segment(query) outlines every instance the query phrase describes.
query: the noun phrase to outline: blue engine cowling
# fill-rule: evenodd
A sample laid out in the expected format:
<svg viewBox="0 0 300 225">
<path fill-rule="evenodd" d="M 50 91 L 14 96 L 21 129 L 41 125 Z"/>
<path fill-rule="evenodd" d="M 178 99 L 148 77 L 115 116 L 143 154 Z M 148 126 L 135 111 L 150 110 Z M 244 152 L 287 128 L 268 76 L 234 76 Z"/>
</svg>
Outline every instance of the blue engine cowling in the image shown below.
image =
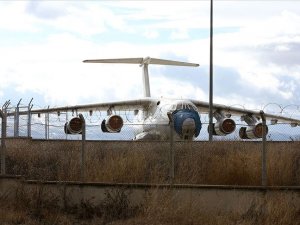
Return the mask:
<svg viewBox="0 0 300 225">
<path fill-rule="evenodd" d="M 172 117 L 175 131 L 181 138 L 186 139 L 191 139 L 198 136 L 202 127 L 202 125 L 199 114 L 197 111 L 189 109 L 179 109 L 181 110 L 176 110 L 172 113 Z"/>
</svg>

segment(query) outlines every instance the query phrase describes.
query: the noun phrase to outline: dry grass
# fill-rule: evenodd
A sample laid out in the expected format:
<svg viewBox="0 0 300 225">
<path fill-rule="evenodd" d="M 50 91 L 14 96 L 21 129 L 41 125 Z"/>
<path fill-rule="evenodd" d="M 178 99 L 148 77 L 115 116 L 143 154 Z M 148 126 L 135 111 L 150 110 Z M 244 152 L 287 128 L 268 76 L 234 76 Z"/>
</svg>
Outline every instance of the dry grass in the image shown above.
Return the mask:
<svg viewBox="0 0 300 225">
<path fill-rule="evenodd" d="M 247 211 L 240 214 L 233 212 L 209 212 L 205 211 L 205 205 L 199 207 L 198 202 L 193 202 L 182 204 L 176 204 L 172 195 L 172 191 L 166 189 L 162 192 L 154 189 L 145 194 L 144 201 L 140 206 L 132 205 L 129 199 L 129 193 L 122 189 L 111 191 L 106 193 L 106 198 L 100 203 L 96 205 L 88 201 L 82 202 L 77 205 L 61 206 L 49 196 L 42 186 L 32 190 L 17 189 L 18 193 L 17 202 L 9 202 L 2 199 L 0 201 L 1 206 L 0 213 L 0 217 L 1 225 L 15 225 L 19 224 L 34 225 L 40 224 L 49 225 L 71 225 L 75 224 L 88 225 L 102 225 L 106 224 L 117 225 L 161 225 L 171 225 L 175 224 L 188 225 L 226 225 L 230 224 L 249 225 L 263 224 L 266 225 L 300 225 L 300 205 L 291 205 L 284 194 L 276 193 L 267 194 L 263 200 L 255 202 Z"/>
<path fill-rule="evenodd" d="M 210 184 L 228 184 L 253 185 L 257 185 L 260 181 L 258 176 L 260 172 L 259 152 L 254 149 L 250 149 L 243 145 L 242 143 L 234 148 L 226 146 L 226 142 L 221 145 L 216 142 L 213 146 L 204 146 L 210 144 L 204 143 L 203 149 L 200 150 L 196 149 L 182 150 L 177 154 L 176 163 L 177 161 L 176 174 L 176 183 Z"/>
<path fill-rule="evenodd" d="M 199 211 L 195 201 L 188 204 L 176 204 L 172 201 L 171 192 L 167 190 L 163 193 L 152 190 L 145 197 L 144 204 L 137 206 L 131 205 L 125 192 L 107 193 L 107 198 L 99 205 L 94 205 L 88 201 L 76 206 L 65 205 L 59 206 L 56 199 L 49 195 L 42 187 L 32 190 L 25 190 L 20 187 L 16 190 L 16 202 L 9 202 L 4 198 L 0 198 L 0 217 L 1 225 L 12 225 L 21 224 L 32 225 L 43 224 L 60 225 L 87 224 L 91 225 L 112 224 L 169 225 L 173 224 L 194 225 L 225 225 L 229 224 L 250 225 L 254 224 L 277 225 L 300 225 L 300 206 L 290 205 L 289 201 L 280 194 L 270 194 L 265 197 L 265 202 L 255 202 L 246 213 L 242 214 L 231 212 L 209 212 Z M 260 185 L 261 157 L 261 145 L 255 145 L 244 142 L 216 142 L 212 144 L 203 142 L 200 149 L 196 148 L 192 144 L 178 145 L 175 152 L 175 183 L 204 184 L 219 184 Z M 140 148 L 128 149 L 109 149 L 87 145 L 86 160 L 86 181 L 109 182 L 164 183 L 168 182 L 169 156 L 168 144 L 165 149 L 145 149 L 141 143 Z M 63 144 L 52 146 L 40 144 L 33 146 L 23 145 L 7 148 L 7 173 L 12 174 L 24 175 L 29 179 L 58 180 L 80 180 L 80 145 L 69 142 Z M 267 156 L 268 166 L 268 184 L 273 185 L 300 185 L 300 143 L 296 142 L 268 144 Z"/>
<path fill-rule="evenodd" d="M 132 150 L 110 151 L 106 152 L 102 151 L 93 150 L 88 153 L 86 170 L 87 172 L 87 176 L 86 180 L 93 181 L 116 182 L 140 183 L 144 182 L 149 183 L 159 183 L 163 182 L 166 178 L 166 173 L 167 165 L 164 158 L 163 152 L 153 151 L 149 154 L 149 151 L 137 150 Z"/>
<path fill-rule="evenodd" d="M 192 144 L 178 145 L 175 152 L 175 183 L 203 184 L 242 185 L 260 185 L 261 181 L 261 145 L 257 144 L 255 145 L 244 142 L 218 142 L 212 143 L 202 142 L 201 149 L 195 148 Z M 105 149 L 91 145 L 87 145 L 86 156 L 86 181 L 97 182 L 109 182 L 164 183 L 168 182 L 169 166 L 169 151 L 168 144 L 166 149 L 145 149 L 141 143 L 140 148 L 128 149 L 123 148 L 118 150 L 110 149 Z M 68 141 L 67 144 L 53 146 L 52 148 L 44 146 L 8 148 L 7 169 L 8 174 L 24 175 L 29 179 L 60 180 L 80 180 L 80 146 Z M 286 143 L 268 144 L 267 154 L 268 180 L 268 184 L 273 185 L 300 185 L 300 159 L 299 142 L 288 142 Z"/>
</svg>

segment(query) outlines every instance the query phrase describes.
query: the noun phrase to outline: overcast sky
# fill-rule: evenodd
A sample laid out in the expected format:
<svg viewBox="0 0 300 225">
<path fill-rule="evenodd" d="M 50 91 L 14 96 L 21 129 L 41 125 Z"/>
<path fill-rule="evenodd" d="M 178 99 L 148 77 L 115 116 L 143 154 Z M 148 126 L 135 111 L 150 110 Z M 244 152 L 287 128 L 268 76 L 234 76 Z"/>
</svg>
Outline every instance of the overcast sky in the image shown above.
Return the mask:
<svg viewBox="0 0 300 225">
<path fill-rule="evenodd" d="M 132 57 L 151 57 L 200 63 L 200 68 L 189 68 L 165 66 L 150 66 L 150 81 L 152 97 L 190 98 L 208 101 L 209 68 L 209 1 L 0 1 L 0 105 L 10 99 L 15 105 L 21 97 L 25 106 L 33 96 L 34 107 L 56 106 L 94 103 L 139 98 L 143 98 L 141 68 L 137 65 L 83 64 L 82 60 L 86 59 Z M 294 104 L 299 106 L 300 92 L 300 1 L 234 1 L 214 0 L 214 101 L 221 104 L 240 105 L 256 110 L 269 103 L 284 105 Z"/>
</svg>

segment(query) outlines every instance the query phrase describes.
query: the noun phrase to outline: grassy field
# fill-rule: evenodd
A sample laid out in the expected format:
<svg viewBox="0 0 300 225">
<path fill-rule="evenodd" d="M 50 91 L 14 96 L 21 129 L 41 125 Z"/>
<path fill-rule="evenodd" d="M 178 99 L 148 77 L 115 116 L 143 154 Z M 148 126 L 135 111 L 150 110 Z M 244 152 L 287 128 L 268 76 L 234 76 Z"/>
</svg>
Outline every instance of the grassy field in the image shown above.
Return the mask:
<svg viewBox="0 0 300 225">
<path fill-rule="evenodd" d="M 200 148 L 190 145 L 178 145 L 175 150 L 175 183 L 200 184 L 243 185 L 261 185 L 261 145 L 255 145 L 244 142 L 215 142 L 213 143 L 203 142 Z M 136 148 L 128 148 L 110 149 L 88 145 L 86 149 L 85 180 L 92 182 L 159 183 L 167 183 L 169 174 L 169 147 L 156 149 L 157 148 L 147 149 L 142 142 Z M 41 151 L 38 147 L 32 148 L 24 146 L 7 148 L 7 174 L 23 175 L 29 179 L 58 180 L 69 180 L 73 181 L 80 180 L 80 145 L 76 145 L 72 142 L 66 142 L 65 144 L 44 147 Z M 285 186 L 294 185 L 300 185 L 300 142 L 283 142 L 267 146 L 267 164 L 268 184 Z"/>
<path fill-rule="evenodd" d="M 106 224 L 146 224 L 158 224 L 167 225 L 171 224 L 202 225 L 224 225 L 231 224 L 248 225 L 253 224 L 279 225 L 300 224 L 300 207 L 291 205 L 279 195 L 266 196 L 265 205 L 255 204 L 244 214 L 238 214 L 234 212 L 208 214 L 202 211 L 195 210 L 191 205 L 174 205 L 168 191 L 159 195 L 153 190 L 145 199 L 144 203 L 138 206 L 132 205 L 128 198 L 129 193 L 122 190 L 112 193 L 107 193 L 104 201 L 100 205 L 95 205 L 87 201 L 75 206 L 66 205 L 59 206 L 58 201 L 40 190 L 29 193 L 21 189 L 16 189 L 16 202 L 8 201 L 4 196 L 0 196 L 0 225 L 24 224 L 34 225 L 39 224 L 60 225 L 87 224 L 91 225 Z M 219 142 L 211 143 L 203 142 L 200 149 L 194 148 L 189 145 L 176 148 L 175 155 L 175 183 L 238 185 L 260 185 L 261 179 L 260 173 L 261 169 L 260 144 L 254 147 L 246 142 L 240 142 L 236 144 L 229 142 Z M 97 182 L 105 182 L 168 183 L 169 165 L 169 150 L 154 149 L 150 151 L 142 147 L 138 149 L 126 149 L 110 150 L 99 148 L 86 147 L 86 181 Z M 23 175 L 28 179 L 57 180 L 80 180 L 80 147 L 76 146 L 70 143 L 41 150 L 29 148 L 25 146 L 7 148 L 7 174 Z M 268 185 L 300 185 L 300 143 L 290 142 L 268 146 L 267 153 Z"/>
</svg>

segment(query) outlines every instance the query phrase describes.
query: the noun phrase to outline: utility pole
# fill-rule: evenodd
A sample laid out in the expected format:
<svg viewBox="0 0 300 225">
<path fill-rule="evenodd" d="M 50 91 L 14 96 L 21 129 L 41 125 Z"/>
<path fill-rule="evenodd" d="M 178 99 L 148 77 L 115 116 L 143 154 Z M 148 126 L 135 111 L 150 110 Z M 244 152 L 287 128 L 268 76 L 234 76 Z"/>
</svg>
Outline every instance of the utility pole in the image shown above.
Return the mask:
<svg viewBox="0 0 300 225">
<path fill-rule="evenodd" d="M 263 186 L 267 186 L 267 170 L 266 149 L 266 133 L 267 135 L 266 119 L 264 113 L 265 112 L 261 110 L 260 112 L 262 120 L 262 135 L 263 133 L 262 140 L 262 144 L 261 161 L 261 167 L 262 165 L 261 174 L 261 185 Z"/>
<path fill-rule="evenodd" d="M 210 0 L 210 65 L 209 84 L 209 130 L 209 141 L 211 142 L 213 139 L 213 0 Z"/>
</svg>

